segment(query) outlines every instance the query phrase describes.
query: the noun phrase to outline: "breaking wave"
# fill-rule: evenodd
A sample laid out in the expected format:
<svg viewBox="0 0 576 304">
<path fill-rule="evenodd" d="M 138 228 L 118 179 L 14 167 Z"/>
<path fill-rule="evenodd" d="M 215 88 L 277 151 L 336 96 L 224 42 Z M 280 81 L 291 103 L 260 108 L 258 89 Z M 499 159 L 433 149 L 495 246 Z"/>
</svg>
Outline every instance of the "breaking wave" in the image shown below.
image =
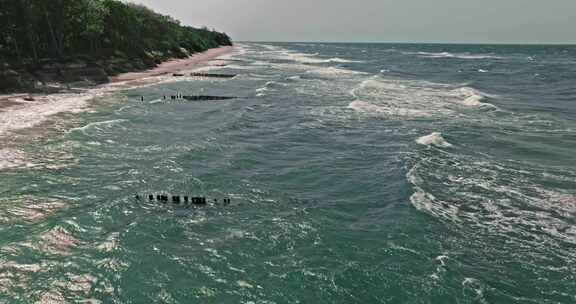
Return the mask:
<svg viewBox="0 0 576 304">
<path fill-rule="evenodd" d="M 95 129 L 99 131 L 102 131 L 112 126 L 126 122 L 128 120 L 122 119 L 117 119 L 115 120 L 111 120 L 96 122 L 90 123 L 82 127 L 74 128 L 69 131 L 72 132 L 76 132 L 74 131 L 80 132 L 86 135 L 88 135 L 88 131 Z"/>
<path fill-rule="evenodd" d="M 324 76 L 333 76 L 352 75 L 356 75 L 367 74 L 367 73 L 355 71 L 347 69 L 332 67 L 327 67 L 325 68 L 317 68 L 310 70 L 307 71 L 307 73 L 319 75 Z"/>
<path fill-rule="evenodd" d="M 415 118 L 420 117 L 427 117 L 432 116 L 427 111 L 423 110 L 414 109 L 400 108 L 383 105 L 377 105 L 367 102 L 358 100 L 351 102 L 348 106 L 348 108 L 360 113 L 375 115 L 395 116 L 404 117 L 411 117 Z"/>
<path fill-rule="evenodd" d="M 446 141 L 440 132 L 434 132 L 430 134 L 419 138 L 415 141 L 419 144 L 428 146 L 447 147 L 452 147 L 453 145 Z"/>
<path fill-rule="evenodd" d="M 490 157 L 475 153 L 471 154 L 460 150 L 458 154 L 432 149 L 418 151 L 417 160 L 406 176 L 414 191 L 410 198 L 411 204 L 417 209 L 430 215 L 463 233 L 470 235 L 470 241 L 483 246 L 486 239 L 500 240 L 504 248 L 531 248 L 520 255 L 524 261 L 547 272 L 547 258 L 553 258 L 564 263 L 572 263 L 576 258 L 576 253 L 569 249 L 576 244 L 576 230 L 573 219 L 576 215 L 576 194 L 573 190 L 576 173 L 567 169 L 537 166 L 533 164 L 529 167 L 518 161 L 497 161 Z M 447 143 L 438 132 L 417 139 L 418 143 L 445 147 Z"/>
<path fill-rule="evenodd" d="M 352 60 L 336 57 L 326 59 L 317 57 L 319 54 L 309 54 L 286 51 L 285 52 L 281 52 L 277 55 L 279 59 L 291 60 L 296 62 L 308 64 L 336 63 L 358 63 L 363 61 Z"/>
<path fill-rule="evenodd" d="M 495 106 L 484 101 L 491 96 L 485 93 L 473 88 L 469 87 L 464 87 L 456 89 L 451 92 L 462 99 L 458 100 L 462 104 L 468 106 L 484 106 L 495 107 Z"/>
<path fill-rule="evenodd" d="M 502 59 L 502 57 L 492 55 L 480 54 L 459 53 L 441 52 L 436 53 L 434 52 L 418 52 L 416 53 L 407 53 L 410 54 L 415 54 L 419 56 L 419 57 L 430 58 L 445 58 L 466 59 Z"/>
<path fill-rule="evenodd" d="M 31 166 L 32 164 L 26 161 L 26 155 L 22 151 L 14 149 L 8 148 L 0 148 L 0 169 L 13 169 L 15 168 Z"/>
<path fill-rule="evenodd" d="M 449 85 L 437 84 L 423 81 L 388 79 L 377 76 L 373 76 L 366 79 L 349 92 L 355 100 L 347 106 L 359 112 L 366 112 L 390 115 L 419 117 L 430 116 L 442 116 L 453 115 L 461 111 L 460 106 L 475 107 L 494 106 L 486 102 L 489 95 L 470 87 L 464 87 L 457 89 L 452 89 Z"/>
</svg>

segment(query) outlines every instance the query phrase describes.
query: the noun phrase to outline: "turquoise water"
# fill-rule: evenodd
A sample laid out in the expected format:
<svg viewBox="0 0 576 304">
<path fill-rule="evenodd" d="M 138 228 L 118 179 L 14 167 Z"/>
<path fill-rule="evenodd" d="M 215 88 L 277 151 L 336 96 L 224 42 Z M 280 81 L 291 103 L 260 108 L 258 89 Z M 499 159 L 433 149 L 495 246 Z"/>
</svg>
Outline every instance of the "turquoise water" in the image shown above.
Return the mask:
<svg viewBox="0 0 576 304">
<path fill-rule="evenodd" d="M 210 67 L 210 72 L 239 74 L 234 79 L 182 79 L 97 97 L 88 113 L 59 115 L 44 137 L 22 143 L 19 148 L 29 157 L 28 166 L 0 169 L 0 302 L 12 303 L 576 303 L 576 50 L 568 46 L 541 47 L 507 46 L 350 44 L 240 44 L 234 54 Z M 134 198 L 151 194 L 205 196 L 208 200 L 230 198 L 232 204 L 187 208 Z M 222 101 L 164 101 L 162 96 L 177 94 L 235 96 L 242 98 Z"/>
</svg>

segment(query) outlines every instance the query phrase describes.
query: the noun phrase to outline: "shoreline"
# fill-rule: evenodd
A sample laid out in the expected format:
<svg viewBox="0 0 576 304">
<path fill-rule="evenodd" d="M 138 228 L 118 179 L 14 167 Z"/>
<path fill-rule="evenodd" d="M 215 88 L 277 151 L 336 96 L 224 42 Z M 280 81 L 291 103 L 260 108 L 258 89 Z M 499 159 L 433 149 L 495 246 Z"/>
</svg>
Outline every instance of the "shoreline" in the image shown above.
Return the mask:
<svg viewBox="0 0 576 304">
<path fill-rule="evenodd" d="M 87 88 L 72 88 L 68 91 L 56 93 L 21 93 L 5 95 L 0 95 L 0 139 L 9 132 L 30 127 L 41 123 L 37 118 L 74 110 L 76 100 L 80 105 L 91 99 L 119 90 L 162 82 L 161 76 L 173 77 L 171 73 L 186 71 L 199 68 L 211 60 L 231 52 L 234 48 L 227 46 L 206 51 L 184 59 L 174 59 L 166 61 L 154 68 L 140 72 L 131 72 L 117 75 L 110 78 L 110 83 L 92 86 Z M 24 113 L 27 109 L 34 114 L 34 120 L 28 119 Z M 34 100 L 24 100 L 31 96 Z M 20 120 L 16 121 L 13 116 L 17 116 Z"/>
<path fill-rule="evenodd" d="M 204 52 L 195 54 L 188 58 L 168 60 L 151 69 L 140 72 L 131 72 L 117 75 L 110 78 L 110 83 L 92 86 L 87 88 L 72 88 L 66 92 L 52 93 L 21 93 L 5 95 L 0 95 L 0 170 L 27 166 L 24 153 L 16 148 L 17 144 L 28 139 L 33 139 L 49 129 L 50 118 L 55 115 L 65 113 L 80 113 L 86 111 L 92 99 L 108 95 L 120 90 L 142 87 L 173 80 L 177 81 L 180 77 L 174 77 L 171 73 L 184 72 L 189 72 L 205 66 L 210 66 L 208 62 L 233 52 L 234 47 L 226 46 L 209 50 Z M 32 100 L 26 100 L 31 96 Z"/>
<path fill-rule="evenodd" d="M 195 54 L 188 58 L 180 59 L 171 59 L 160 64 L 155 68 L 139 72 L 130 72 L 117 75 L 110 77 L 111 84 L 122 83 L 139 80 L 150 77 L 154 77 L 187 70 L 198 66 L 218 57 L 231 53 L 234 48 L 233 46 L 225 46 L 222 47 L 211 49 L 204 52 Z"/>
</svg>

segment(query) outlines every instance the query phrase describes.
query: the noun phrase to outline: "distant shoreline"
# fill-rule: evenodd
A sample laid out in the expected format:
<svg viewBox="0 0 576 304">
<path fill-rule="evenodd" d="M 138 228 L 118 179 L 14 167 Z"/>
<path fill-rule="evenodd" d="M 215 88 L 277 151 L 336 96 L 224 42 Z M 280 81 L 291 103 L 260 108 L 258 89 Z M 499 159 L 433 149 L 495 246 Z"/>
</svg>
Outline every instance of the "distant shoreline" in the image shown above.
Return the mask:
<svg viewBox="0 0 576 304">
<path fill-rule="evenodd" d="M 23 93 L 0 95 L 0 144 L 0 159 L 7 159 L 1 155 L 17 155 L 10 147 L 22 140 L 26 141 L 31 134 L 36 135 L 44 133 L 46 124 L 50 124 L 49 117 L 61 113 L 76 113 L 85 111 L 90 104 L 89 100 L 121 90 L 151 85 L 165 81 L 169 81 L 175 77 L 171 74 L 179 72 L 188 73 L 206 64 L 210 61 L 233 51 L 232 45 L 208 50 L 204 52 L 195 54 L 189 58 L 168 60 L 154 68 L 140 72 L 132 72 L 117 75 L 111 78 L 109 83 L 82 88 L 71 88 L 63 92 L 53 93 Z M 27 129 L 32 132 L 20 132 Z M 15 166 L 18 158 L 14 158 Z M 2 164 L 6 167 L 11 167 L 7 164 Z"/>
<path fill-rule="evenodd" d="M 516 46 L 549 47 L 554 47 L 563 46 L 572 47 L 576 46 L 576 42 L 570 43 L 501 43 L 479 42 L 394 42 L 372 41 L 362 41 L 358 42 L 350 41 L 263 41 L 257 40 L 251 41 L 239 40 L 238 43 L 269 43 L 292 44 L 363 44 L 386 45 L 445 45 L 452 46 L 456 45 L 471 46 Z"/>
<path fill-rule="evenodd" d="M 138 58 L 132 59 L 122 58 L 99 59 L 97 64 L 79 59 L 59 62 L 55 59 L 50 60 L 34 70 L 29 68 L 18 71 L 8 69 L 8 75 L 0 75 L 0 80 L 10 83 L 10 78 L 19 79 L 26 79 L 29 84 L 25 86 L 17 85 L 0 94 L 0 100 L 3 95 L 20 94 L 45 94 L 74 92 L 99 85 L 145 77 L 154 76 L 170 72 L 176 67 L 182 65 L 192 65 L 206 57 L 222 51 L 233 46 L 221 46 L 221 47 L 209 49 L 205 51 L 185 56 L 170 57 L 163 61 L 145 64 Z"/>
</svg>

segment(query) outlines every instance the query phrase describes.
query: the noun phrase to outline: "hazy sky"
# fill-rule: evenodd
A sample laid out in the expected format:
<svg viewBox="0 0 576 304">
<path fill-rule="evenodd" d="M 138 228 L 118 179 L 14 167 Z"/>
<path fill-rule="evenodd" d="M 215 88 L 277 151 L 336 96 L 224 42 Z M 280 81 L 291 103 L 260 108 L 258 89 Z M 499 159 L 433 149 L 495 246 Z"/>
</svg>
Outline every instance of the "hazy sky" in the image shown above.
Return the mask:
<svg viewBox="0 0 576 304">
<path fill-rule="evenodd" d="M 186 24 L 197 26 L 206 25 L 228 33 L 237 41 L 287 41 L 382 42 L 447 42 L 540 43 L 576 43 L 576 0 L 201 0 L 131 0 L 137 3 L 143 3 L 159 12 L 173 16 Z"/>
</svg>

